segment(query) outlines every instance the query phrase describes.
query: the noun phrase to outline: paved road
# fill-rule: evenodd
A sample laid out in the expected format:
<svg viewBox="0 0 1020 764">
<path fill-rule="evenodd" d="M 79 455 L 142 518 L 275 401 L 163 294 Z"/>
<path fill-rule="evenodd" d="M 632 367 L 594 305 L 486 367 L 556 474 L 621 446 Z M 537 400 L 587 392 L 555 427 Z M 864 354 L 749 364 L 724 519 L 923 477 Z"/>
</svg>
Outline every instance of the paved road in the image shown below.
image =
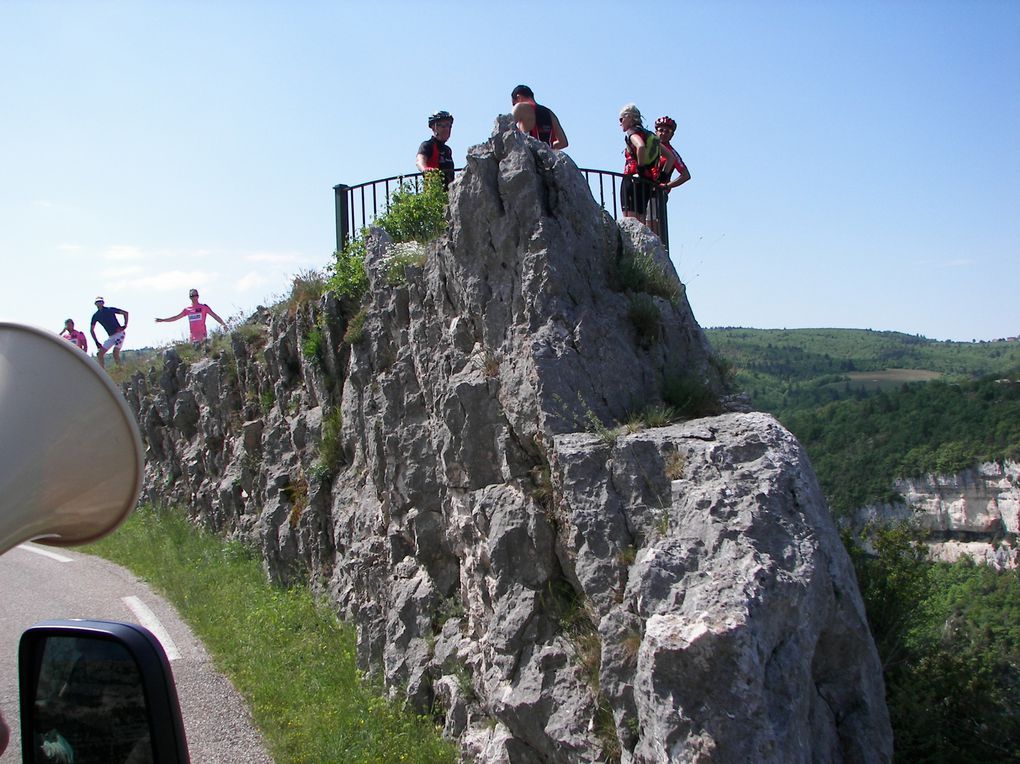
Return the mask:
<svg viewBox="0 0 1020 764">
<path fill-rule="evenodd" d="M 21 762 L 18 723 L 17 646 L 21 631 L 39 621 L 60 618 L 88 618 L 142 623 L 159 637 L 171 661 L 193 764 L 223 764 L 233 762 L 248 764 L 273 764 L 259 735 L 251 723 L 249 711 L 230 683 L 215 670 L 205 649 L 168 603 L 151 591 L 149 587 L 125 569 L 101 559 L 69 550 L 27 544 L 0 555 L 0 707 L 11 728 L 12 739 L 8 749 L 0 758 L 0 764 Z M 152 614 L 155 623 L 143 622 Z"/>
</svg>

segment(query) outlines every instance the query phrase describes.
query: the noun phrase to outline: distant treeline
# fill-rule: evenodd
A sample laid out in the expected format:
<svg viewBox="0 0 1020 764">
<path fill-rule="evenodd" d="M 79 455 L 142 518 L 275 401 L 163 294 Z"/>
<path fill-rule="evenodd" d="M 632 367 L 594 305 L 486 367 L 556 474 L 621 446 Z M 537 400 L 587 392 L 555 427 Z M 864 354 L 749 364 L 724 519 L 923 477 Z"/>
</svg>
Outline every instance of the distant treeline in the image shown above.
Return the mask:
<svg viewBox="0 0 1020 764">
<path fill-rule="evenodd" d="M 900 333 L 845 329 L 768 330 L 751 329 L 711 329 L 706 331 L 716 352 L 733 365 L 737 388 L 749 394 L 754 407 L 774 414 L 805 444 L 834 513 L 839 514 L 873 502 L 890 500 L 893 480 L 933 472 L 951 474 L 979 462 L 1020 458 L 1020 342 L 965 343 L 939 342 Z M 846 374 L 855 371 L 878 371 L 890 368 L 928 370 L 946 375 L 941 380 L 924 383 L 891 383 L 876 389 L 851 380 Z"/>
</svg>

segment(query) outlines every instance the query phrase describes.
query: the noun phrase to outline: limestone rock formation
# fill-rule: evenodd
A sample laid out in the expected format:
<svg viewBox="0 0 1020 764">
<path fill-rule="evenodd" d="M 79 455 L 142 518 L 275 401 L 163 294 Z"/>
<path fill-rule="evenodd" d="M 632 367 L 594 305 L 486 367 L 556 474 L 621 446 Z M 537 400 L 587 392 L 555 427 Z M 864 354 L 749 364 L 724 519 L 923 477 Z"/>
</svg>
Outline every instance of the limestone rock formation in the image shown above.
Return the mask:
<svg viewBox="0 0 1020 764">
<path fill-rule="evenodd" d="M 358 627 L 359 662 L 415 708 L 441 713 L 467 761 L 522 764 L 545 762 L 879 762 L 891 759 L 891 735 L 879 665 L 852 570 L 800 444 L 768 415 L 729 412 L 662 427 L 638 427 L 636 411 L 650 419 L 668 403 L 704 415 L 722 391 L 722 381 L 667 255 L 645 228 L 629 220 L 617 225 L 594 201 L 573 161 L 514 130 L 510 119 L 501 117 L 489 142 L 470 149 L 464 173 L 451 185 L 447 234 L 428 246 L 423 266 L 396 266 L 387 235 L 373 231 L 365 258 L 370 287 L 361 307 L 330 298 L 289 312 L 265 312 L 234 337 L 232 353 L 188 366 L 169 353 L 162 374 L 138 375 L 128 389 L 148 444 L 146 492 L 153 500 L 181 503 L 210 526 L 259 541 L 269 573 L 283 579 L 302 572 Z M 348 346 L 340 338 L 358 307 L 364 318 L 362 340 Z M 655 286 L 628 277 L 635 264 L 657 276 Z M 301 352 L 310 333 L 317 332 L 317 353 Z"/>
<path fill-rule="evenodd" d="M 1003 463 L 988 462 L 954 475 L 928 475 L 922 478 L 901 479 L 894 482 L 893 490 L 904 498 L 901 502 L 870 505 L 859 510 L 852 520 L 854 527 L 861 528 L 870 522 L 914 521 L 930 534 L 927 542 L 934 558 L 951 562 L 967 555 L 976 561 L 1000 568 L 1014 568 L 1020 565 L 1020 547 L 1016 544 L 1020 533 L 1020 463 L 1007 461 Z"/>
</svg>

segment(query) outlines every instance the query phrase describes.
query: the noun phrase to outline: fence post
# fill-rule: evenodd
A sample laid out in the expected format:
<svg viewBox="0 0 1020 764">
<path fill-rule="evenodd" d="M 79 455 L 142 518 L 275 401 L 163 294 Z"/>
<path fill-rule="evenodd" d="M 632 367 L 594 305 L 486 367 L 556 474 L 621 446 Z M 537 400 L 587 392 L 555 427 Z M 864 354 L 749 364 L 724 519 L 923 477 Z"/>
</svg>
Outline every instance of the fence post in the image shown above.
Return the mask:
<svg viewBox="0 0 1020 764">
<path fill-rule="evenodd" d="M 661 211 L 659 224 L 660 230 L 660 238 L 668 254 L 669 252 L 669 236 L 668 213 L 668 193 L 663 189 L 659 189 L 658 193 L 661 199 L 660 210 Z"/>
<path fill-rule="evenodd" d="M 349 186 L 343 184 L 334 185 L 335 197 L 336 231 L 337 243 L 337 252 L 342 251 L 348 242 L 350 233 L 349 226 L 348 192 Z"/>
</svg>

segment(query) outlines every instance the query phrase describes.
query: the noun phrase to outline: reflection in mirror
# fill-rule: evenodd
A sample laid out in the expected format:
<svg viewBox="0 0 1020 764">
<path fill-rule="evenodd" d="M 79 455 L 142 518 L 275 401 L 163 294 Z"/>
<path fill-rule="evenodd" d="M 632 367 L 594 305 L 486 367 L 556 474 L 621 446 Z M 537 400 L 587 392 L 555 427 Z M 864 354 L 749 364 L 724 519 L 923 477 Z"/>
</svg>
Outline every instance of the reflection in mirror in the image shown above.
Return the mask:
<svg viewBox="0 0 1020 764">
<path fill-rule="evenodd" d="M 36 654 L 34 705 L 31 718 L 32 764 L 152 764 L 154 759 L 141 673 L 131 654 L 117 641 L 95 635 L 85 636 L 47 636 Z"/>
</svg>

